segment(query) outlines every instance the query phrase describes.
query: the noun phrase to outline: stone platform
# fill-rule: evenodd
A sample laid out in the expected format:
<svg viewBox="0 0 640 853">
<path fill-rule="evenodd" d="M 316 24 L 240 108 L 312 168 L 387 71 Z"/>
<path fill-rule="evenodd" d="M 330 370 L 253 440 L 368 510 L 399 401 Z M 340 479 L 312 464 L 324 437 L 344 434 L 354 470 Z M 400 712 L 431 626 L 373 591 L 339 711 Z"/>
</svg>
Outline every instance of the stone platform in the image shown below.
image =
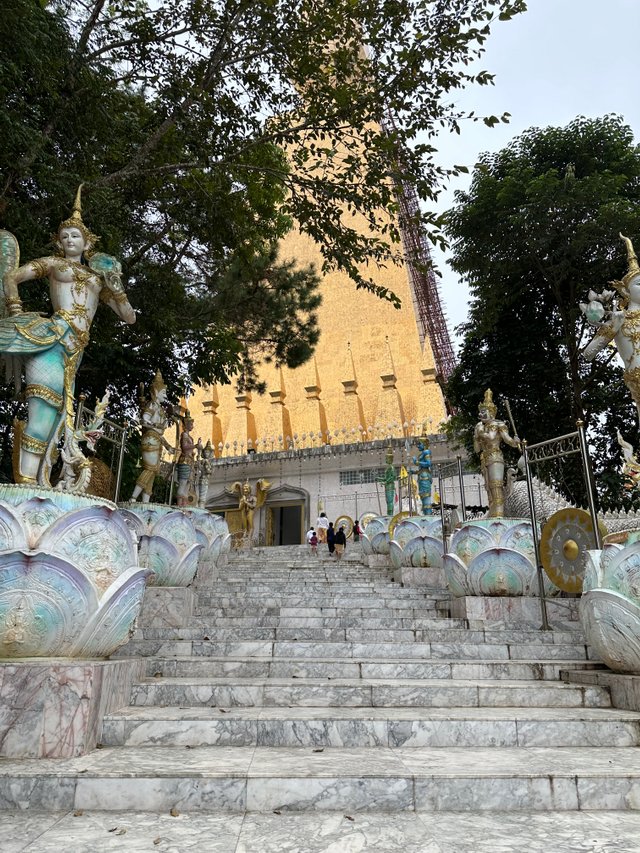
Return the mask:
<svg viewBox="0 0 640 853">
<path fill-rule="evenodd" d="M 447 599 L 442 602 L 442 610 L 448 606 L 451 617 L 467 620 L 468 627 L 473 629 L 493 626 L 497 627 L 521 624 L 539 627 L 542 622 L 540 599 L 532 596 L 491 597 L 487 596 L 465 596 Z M 572 628 L 581 630 L 578 611 L 579 598 L 559 598 L 546 601 L 548 619 L 551 625 L 567 629 Z"/>
<path fill-rule="evenodd" d="M 144 663 L 136 658 L 108 661 L 54 660 L 36 658 L 20 661 L 0 661 L 0 756 L 7 758 L 71 758 L 94 750 L 101 736 L 104 716 L 128 704 L 133 682 L 139 679 L 144 671 Z"/>
</svg>

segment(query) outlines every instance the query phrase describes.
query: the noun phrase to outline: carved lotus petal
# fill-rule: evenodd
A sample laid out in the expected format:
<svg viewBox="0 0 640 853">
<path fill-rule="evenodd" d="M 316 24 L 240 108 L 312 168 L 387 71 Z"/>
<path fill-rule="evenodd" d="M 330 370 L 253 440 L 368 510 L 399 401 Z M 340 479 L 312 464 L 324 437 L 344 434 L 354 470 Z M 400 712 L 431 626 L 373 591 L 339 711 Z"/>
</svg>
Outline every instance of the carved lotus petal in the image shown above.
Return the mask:
<svg viewBox="0 0 640 853">
<path fill-rule="evenodd" d="M 67 513 L 56 521 L 41 537 L 38 543 L 38 549 L 61 556 L 84 571 L 93 581 L 102 595 L 125 567 L 137 565 L 137 552 L 133 535 L 118 511 L 102 506 L 92 506 Z"/>
<path fill-rule="evenodd" d="M 596 652 L 598 657 L 611 669 L 623 672 L 640 673 L 640 607 L 617 593 L 601 589 L 593 589 L 583 595 L 580 602 L 580 616 L 586 639 Z"/>
<path fill-rule="evenodd" d="M 31 554 L 16 551 L 0 553 L 0 657 L 69 656 L 74 643 L 91 616 L 98 609 L 98 600 L 95 587 L 85 573 L 60 556 L 40 552 Z"/>
<path fill-rule="evenodd" d="M 188 586 L 192 581 L 195 575 L 197 567 L 197 561 L 203 548 L 201 544 L 194 544 L 185 554 L 181 554 L 178 548 L 171 542 L 158 535 L 153 534 L 141 537 L 139 544 L 139 554 L 140 564 L 154 573 L 148 580 L 149 585 L 162 586 Z"/>
<path fill-rule="evenodd" d="M 172 566 L 170 571 L 166 574 L 162 584 L 164 586 L 176 586 L 185 587 L 190 585 L 194 579 L 197 571 L 199 558 L 203 549 L 201 545 L 197 544 L 188 550 L 177 565 Z M 156 585 L 159 585 L 156 580 Z"/>
<path fill-rule="evenodd" d="M 142 602 L 146 584 L 146 579 L 150 573 L 148 569 L 133 566 L 121 574 L 105 595 L 97 611 L 93 613 L 88 623 L 75 644 L 72 653 L 79 658 L 107 657 L 131 637 Z"/>
<path fill-rule="evenodd" d="M 619 551 L 623 549 L 623 545 L 611 543 L 605 543 L 601 552 L 592 552 L 600 555 L 599 569 L 596 575 L 596 581 L 591 588 L 601 587 L 603 585 L 602 578 L 609 568 L 611 561 Z M 586 578 L 586 571 L 585 573 L 585 580 Z"/>
<path fill-rule="evenodd" d="M 14 512 L 20 519 L 26 532 L 29 550 L 35 550 L 36 544 L 45 530 L 64 514 L 65 510 L 56 505 L 50 498 L 34 496 L 14 508 Z"/>
<path fill-rule="evenodd" d="M 211 541 L 204 531 L 200 529 L 196 529 L 196 542 L 202 546 L 203 550 L 203 555 L 209 557 L 209 550 Z"/>
<path fill-rule="evenodd" d="M 231 549 L 232 539 L 231 535 L 228 531 L 222 534 L 222 544 L 220 550 L 220 555 L 228 554 Z"/>
<path fill-rule="evenodd" d="M 611 558 L 601 576 L 601 584 L 602 588 L 616 592 L 637 604 L 640 604 L 640 542 L 636 541 L 624 547 Z"/>
<path fill-rule="evenodd" d="M 372 536 L 369 536 L 372 548 L 374 554 L 383 555 L 389 555 L 389 544 L 390 542 L 388 530 L 379 532 Z"/>
<path fill-rule="evenodd" d="M 517 551 L 525 556 L 531 563 L 535 563 L 535 555 L 533 535 L 533 529 L 530 522 L 523 521 L 511 527 L 507 528 L 502 535 L 499 543 L 501 547 L 512 549 Z"/>
<path fill-rule="evenodd" d="M 372 518 L 368 523 L 366 529 L 366 534 L 371 541 L 377 533 L 388 531 L 391 518 L 386 516 Z"/>
<path fill-rule="evenodd" d="M 365 533 L 362 533 L 360 539 L 362 553 L 366 556 L 372 556 L 374 552 L 369 536 Z"/>
<path fill-rule="evenodd" d="M 168 512 L 175 511 L 168 507 L 161 505 L 137 503 L 129 505 L 127 511 L 137 516 L 144 523 L 144 532 L 149 532 L 153 527 L 157 520 Z"/>
<path fill-rule="evenodd" d="M 177 565 L 181 559 L 180 551 L 174 544 L 163 537 L 158 535 L 145 535 L 141 536 L 138 543 L 139 565 L 153 571 L 153 576 L 149 578 L 149 585 L 169 585 L 164 582 L 164 578 L 171 572 L 173 566 Z"/>
<path fill-rule="evenodd" d="M 511 527 L 509 521 L 496 518 L 494 519 L 487 520 L 486 525 L 486 529 L 490 532 L 493 537 L 495 542 L 500 543 L 504 535 L 508 532 Z"/>
<path fill-rule="evenodd" d="M 605 551 L 590 550 L 585 552 L 583 584 L 582 590 L 583 594 L 590 590 L 601 586 L 601 559 Z M 612 556 L 611 551 L 618 546 L 608 546 L 610 550 L 609 554 L 609 558 Z"/>
<path fill-rule="evenodd" d="M 187 515 L 180 511 L 176 510 L 168 513 L 159 518 L 153 526 L 151 532 L 154 535 L 161 536 L 174 544 L 183 555 L 196 541 L 195 528 L 192 521 Z"/>
<path fill-rule="evenodd" d="M 493 547 L 486 550 L 476 556 L 471 562 L 468 568 L 468 583 L 474 594 L 492 596 L 519 596 L 537 594 L 533 587 L 536 577 L 535 567 L 524 555 L 512 549 L 497 547 Z"/>
<path fill-rule="evenodd" d="M 403 549 L 407 542 L 413 538 L 420 535 L 422 532 L 420 525 L 413 520 L 415 519 L 404 519 L 397 523 L 393 532 L 393 540 L 399 544 Z"/>
<path fill-rule="evenodd" d="M 208 540 L 209 544 L 220 534 L 224 532 L 222 525 L 228 530 L 226 523 L 221 517 L 213 514 L 203 509 L 199 510 L 193 509 L 187 513 L 191 519 L 196 529 L 204 533 Z"/>
<path fill-rule="evenodd" d="M 443 547 L 442 541 L 433 537 L 420 535 L 407 542 L 403 550 L 403 565 L 417 567 L 427 567 L 438 568 L 442 567 Z"/>
<path fill-rule="evenodd" d="M 449 553 L 443 556 L 443 566 L 448 586 L 452 594 L 456 597 L 462 597 L 472 594 L 467 583 L 467 568 L 463 561 L 455 554 Z"/>
<path fill-rule="evenodd" d="M 138 539 L 147 532 L 147 525 L 144 519 L 137 513 L 128 509 L 121 508 L 120 513 L 129 528 L 137 540 Z"/>
<path fill-rule="evenodd" d="M 27 533 L 14 507 L 4 502 L 0 503 L 0 551 L 25 549 L 30 549 Z"/>
<path fill-rule="evenodd" d="M 397 569 L 401 568 L 403 564 L 403 550 L 400 544 L 393 540 L 389 544 L 389 553 L 392 565 Z"/>
<path fill-rule="evenodd" d="M 475 525 L 467 524 L 456 531 L 452 537 L 450 547 L 450 552 L 458 556 L 463 563 L 468 566 L 476 555 L 488 548 L 492 547 L 494 543 L 494 539 L 491 533 L 483 527 Z"/>
</svg>

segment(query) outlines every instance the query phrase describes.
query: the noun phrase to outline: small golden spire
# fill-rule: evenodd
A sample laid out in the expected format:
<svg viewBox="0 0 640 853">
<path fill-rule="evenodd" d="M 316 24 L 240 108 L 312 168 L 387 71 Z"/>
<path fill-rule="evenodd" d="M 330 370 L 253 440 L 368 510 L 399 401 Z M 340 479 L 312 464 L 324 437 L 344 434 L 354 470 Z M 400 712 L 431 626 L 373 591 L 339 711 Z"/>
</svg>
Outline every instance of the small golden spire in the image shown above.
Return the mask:
<svg viewBox="0 0 640 853">
<path fill-rule="evenodd" d="M 625 242 L 627 253 L 628 267 L 628 271 L 622 279 L 622 281 L 626 286 L 634 276 L 640 274 L 640 267 L 638 263 L 638 259 L 634 249 L 632 241 L 621 233 L 618 236 Z"/>
</svg>

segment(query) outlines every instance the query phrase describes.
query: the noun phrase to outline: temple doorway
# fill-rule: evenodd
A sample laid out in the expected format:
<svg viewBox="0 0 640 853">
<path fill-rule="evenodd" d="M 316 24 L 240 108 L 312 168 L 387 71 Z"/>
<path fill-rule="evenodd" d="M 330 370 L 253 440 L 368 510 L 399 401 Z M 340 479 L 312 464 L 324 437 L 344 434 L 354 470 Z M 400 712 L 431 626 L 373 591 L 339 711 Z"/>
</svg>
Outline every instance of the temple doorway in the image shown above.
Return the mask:
<svg viewBox="0 0 640 853">
<path fill-rule="evenodd" d="M 304 502 L 292 503 L 271 505 L 267 506 L 267 515 L 266 544 L 277 546 L 302 544 L 304 540 Z"/>
</svg>

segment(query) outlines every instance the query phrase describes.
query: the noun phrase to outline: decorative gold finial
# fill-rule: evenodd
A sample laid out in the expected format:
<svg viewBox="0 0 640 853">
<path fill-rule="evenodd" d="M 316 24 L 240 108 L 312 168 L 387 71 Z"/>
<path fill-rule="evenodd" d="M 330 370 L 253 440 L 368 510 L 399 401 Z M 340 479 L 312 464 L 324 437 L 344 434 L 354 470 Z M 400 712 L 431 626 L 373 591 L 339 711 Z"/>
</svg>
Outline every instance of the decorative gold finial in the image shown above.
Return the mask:
<svg viewBox="0 0 640 853">
<path fill-rule="evenodd" d="M 627 273 L 623 276 L 622 281 L 624 285 L 628 285 L 632 278 L 640 274 L 640 267 L 637 256 L 634 249 L 632 241 L 621 233 L 618 235 L 625 243 L 627 251 L 628 269 Z"/>
<path fill-rule="evenodd" d="M 492 390 L 490 389 L 486 389 L 483 401 L 479 404 L 478 408 L 481 409 L 483 408 L 486 409 L 492 418 L 495 418 L 497 411 L 497 407 L 493 401 Z"/>
</svg>

